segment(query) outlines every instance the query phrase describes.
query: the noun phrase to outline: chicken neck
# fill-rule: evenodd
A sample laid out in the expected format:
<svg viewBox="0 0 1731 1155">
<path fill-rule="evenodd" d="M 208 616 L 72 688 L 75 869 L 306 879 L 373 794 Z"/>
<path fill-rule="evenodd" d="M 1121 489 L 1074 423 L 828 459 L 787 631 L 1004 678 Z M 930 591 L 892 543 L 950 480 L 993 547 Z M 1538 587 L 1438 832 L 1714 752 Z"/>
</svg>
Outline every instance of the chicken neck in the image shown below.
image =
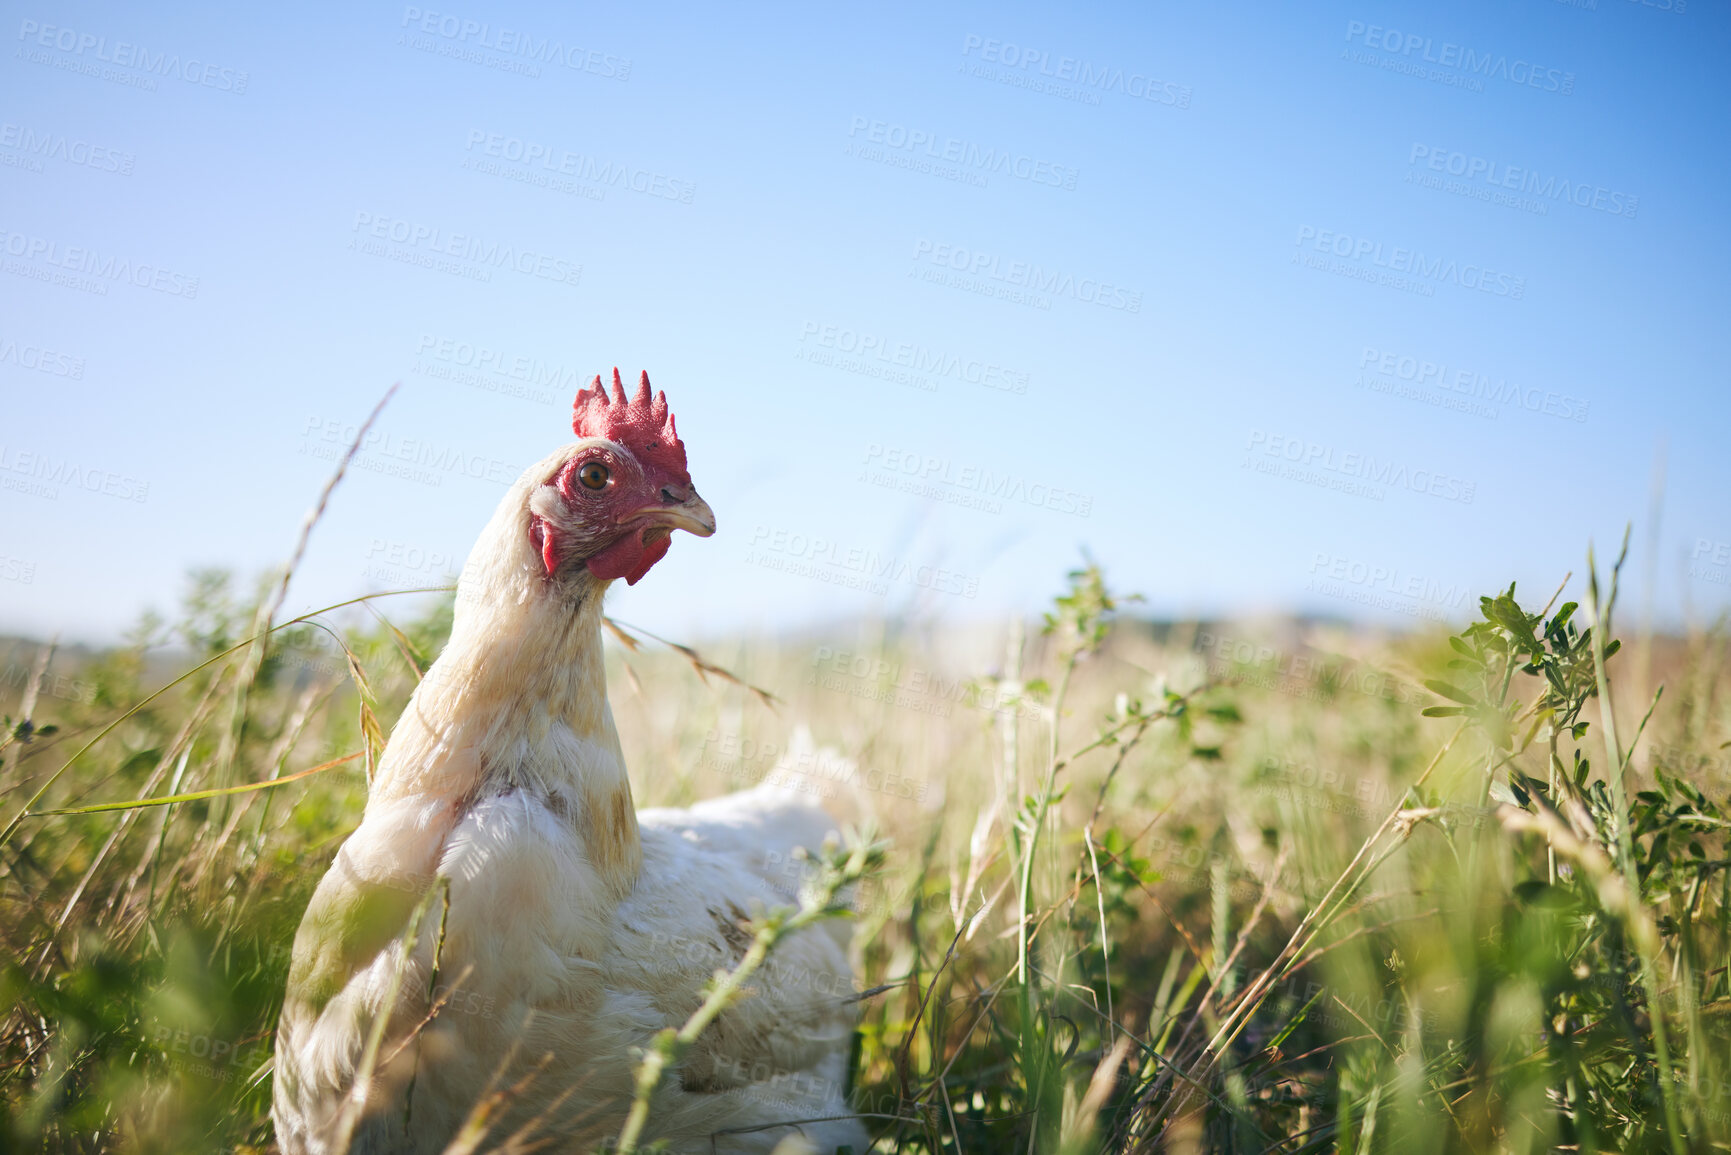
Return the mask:
<svg viewBox="0 0 1731 1155">
<path fill-rule="evenodd" d="M 416 795 L 448 799 L 456 817 L 480 798 L 521 789 L 576 827 L 596 868 L 616 891 L 629 891 L 641 861 L 639 833 L 622 751 L 607 699 L 600 607 L 607 584 L 580 569 L 550 581 L 529 544 L 524 503 L 509 494 L 477 544 L 459 583 L 451 639 L 416 690 L 391 737 L 372 791 L 373 800 Z"/>
</svg>

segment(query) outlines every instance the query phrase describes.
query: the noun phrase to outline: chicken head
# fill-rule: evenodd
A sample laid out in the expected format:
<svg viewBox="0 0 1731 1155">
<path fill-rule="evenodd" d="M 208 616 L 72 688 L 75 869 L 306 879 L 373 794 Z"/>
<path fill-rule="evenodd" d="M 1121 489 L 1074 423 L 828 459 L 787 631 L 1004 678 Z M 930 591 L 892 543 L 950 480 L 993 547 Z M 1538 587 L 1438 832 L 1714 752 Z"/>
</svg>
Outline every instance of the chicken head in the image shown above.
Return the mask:
<svg viewBox="0 0 1731 1155">
<path fill-rule="evenodd" d="M 646 371 L 633 395 L 628 397 L 616 368 L 611 398 L 599 377 L 576 397 L 573 426 L 580 440 L 567 449 L 550 475 L 531 493 L 529 535 L 550 579 L 581 567 L 598 580 L 622 578 L 634 585 L 668 550 L 673 529 L 683 529 L 703 538 L 715 533 L 715 518 L 709 506 L 696 492 L 664 393 L 652 394 Z"/>
</svg>

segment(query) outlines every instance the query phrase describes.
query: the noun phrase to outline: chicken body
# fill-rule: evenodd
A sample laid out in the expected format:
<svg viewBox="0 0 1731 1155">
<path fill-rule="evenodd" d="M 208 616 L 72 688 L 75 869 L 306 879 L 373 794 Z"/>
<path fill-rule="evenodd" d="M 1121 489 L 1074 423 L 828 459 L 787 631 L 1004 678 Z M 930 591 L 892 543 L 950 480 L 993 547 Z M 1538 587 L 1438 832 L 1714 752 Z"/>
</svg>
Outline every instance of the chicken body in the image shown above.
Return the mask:
<svg viewBox="0 0 1731 1155">
<path fill-rule="evenodd" d="M 442 1152 L 489 1091 L 509 1091 L 497 1105 L 488 1147 L 519 1129 L 559 1151 L 584 1151 L 617 1134 L 630 1104 L 634 1067 L 657 1031 L 686 1021 L 716 969 L 731 969 L 751 943 L 745 923 L 766 908 L 793 902 L 800 878 L 786 869 L 797 846 L 816 848 L 835 825 L 824 811 L 764 787 L 681 810 L 635 811 L 606 694 L 600 635 L 602 581 L 580 565 L 544 565 L 545 538 L 528 519 L 553 510 L 543 492 L 571 455 L 571 446 L 525 472 L 479 540 L 460 584 L 452 639 L 413 695 L 382 757 L 363 820 L 320 883 L 299 931 L 277 1039 L 274 1102 L 278 1140 L 285 1154 Z M 863 1155 L 868 1137 L 847 1106 L 845 1084 L 854 1017 L 845 923 L 809 927 L 781 943 L 743 1001 L 722 1015 L 661 1082 L 644 1140 L 666 1139 L 675 1152 L 767 1151 L 794 1133 L 824 1155 L 846 1145 Z M 355 1087 L 368 1033 L 382 1014 L 387 1024 L 376 1070 L 361 1093 Z M 427 911 L 405 960 L 405 934 L 417 906 Z M 345 1104 L 354 1120 L 343 1147 Z"/>
</svg>

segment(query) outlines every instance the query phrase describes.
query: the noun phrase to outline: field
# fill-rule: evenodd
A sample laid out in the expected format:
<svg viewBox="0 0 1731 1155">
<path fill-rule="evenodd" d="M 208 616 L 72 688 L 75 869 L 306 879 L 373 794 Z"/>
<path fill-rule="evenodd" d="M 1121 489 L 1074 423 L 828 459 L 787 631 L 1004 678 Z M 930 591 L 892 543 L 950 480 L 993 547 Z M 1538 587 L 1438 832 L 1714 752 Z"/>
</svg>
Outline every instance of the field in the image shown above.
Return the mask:
<svg viewBox="0 0 1731 1155">
<path fill-rule="evenodd" d="M 610 644 L 610 691 L 640 805 L 680 804 L 773 777 L 820 798 L 884 845 L 881 867 L 854 894 L 861 1026 L 851 1093 L 882 1151 L 1710 1151 L 1731 1142 L 1731 890 L 1722 802 L 1731 752 L 1723 632 L 1645 637 L 1613 617 L 1615 567 L 1558 559 L 1560 589 L 1487 591 L 1475 625 L 1389 634 L 1318 621 L 1150 622 L 1094 568 L 1055 574 L 1048 619 L 963 630 L 913 622 L 870 621 L 816 636 L 712 642 L 687 653 L 624 628 Z M 0 1148 L 51 1151 L 274 1151 L 269 1118 L 271 1037 L 297 920 L 326 863 L 362 813 L 367 763 L 449 628 L 449 602 L 386 596 L 286 624 L 250 645 L 270 592 L 196 574 L 176 621 L 145 620 L 130 647 L 70 654 L 18 639 L 5 648 L 0 927 L 7 944 L 0 984 Z M 210 793 L 281 778 L 271 789 Z"/>
</svg>

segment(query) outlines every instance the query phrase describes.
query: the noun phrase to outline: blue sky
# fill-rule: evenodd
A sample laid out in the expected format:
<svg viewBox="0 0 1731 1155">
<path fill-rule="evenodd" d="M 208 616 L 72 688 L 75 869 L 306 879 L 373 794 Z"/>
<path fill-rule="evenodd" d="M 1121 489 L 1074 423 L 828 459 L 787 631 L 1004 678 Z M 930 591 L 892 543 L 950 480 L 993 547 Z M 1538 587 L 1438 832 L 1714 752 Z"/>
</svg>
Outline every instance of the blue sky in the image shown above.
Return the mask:
<svg viewBox="0 0 1731 1155">
<path fill-rule="evenodd" d="M 1727 16 L 1694 0 L 1433 4 L 1361 3 L 1128 7 L 760 8 L 745 16 L 677 6 L 273 6 L 258 11 L 49 3 L 12 8 L 0 61 L 0 630 L 109 640 L 148 606 L 171 609 L 191 566 L 258 572 L 281 562 L 346 436 L 394 380 L 403 385 L 319 529 L 288 601 L 295 610 L 454 572 L 514 474 L 568 438 L 572 382 L 616 365 L 666 388 L 719 534 L 685 539 L 613 611 L 649 627 L 695 637 L 899 611 L 965 621 L 1039 607 L 1085 548 L 1160 615 L 1326 612 L 1395 623 L 1465 616 L 1476 595 L 1513 580 L 1544 592 L 1635 523 L 1633 590 L 1669 621 L 1713 615 L 1731 600 L 1731 464 L 1727 464 Z M 1665 482 L 1656 531 L 1649 516 L 1659 454 Z"/>
</svg>

